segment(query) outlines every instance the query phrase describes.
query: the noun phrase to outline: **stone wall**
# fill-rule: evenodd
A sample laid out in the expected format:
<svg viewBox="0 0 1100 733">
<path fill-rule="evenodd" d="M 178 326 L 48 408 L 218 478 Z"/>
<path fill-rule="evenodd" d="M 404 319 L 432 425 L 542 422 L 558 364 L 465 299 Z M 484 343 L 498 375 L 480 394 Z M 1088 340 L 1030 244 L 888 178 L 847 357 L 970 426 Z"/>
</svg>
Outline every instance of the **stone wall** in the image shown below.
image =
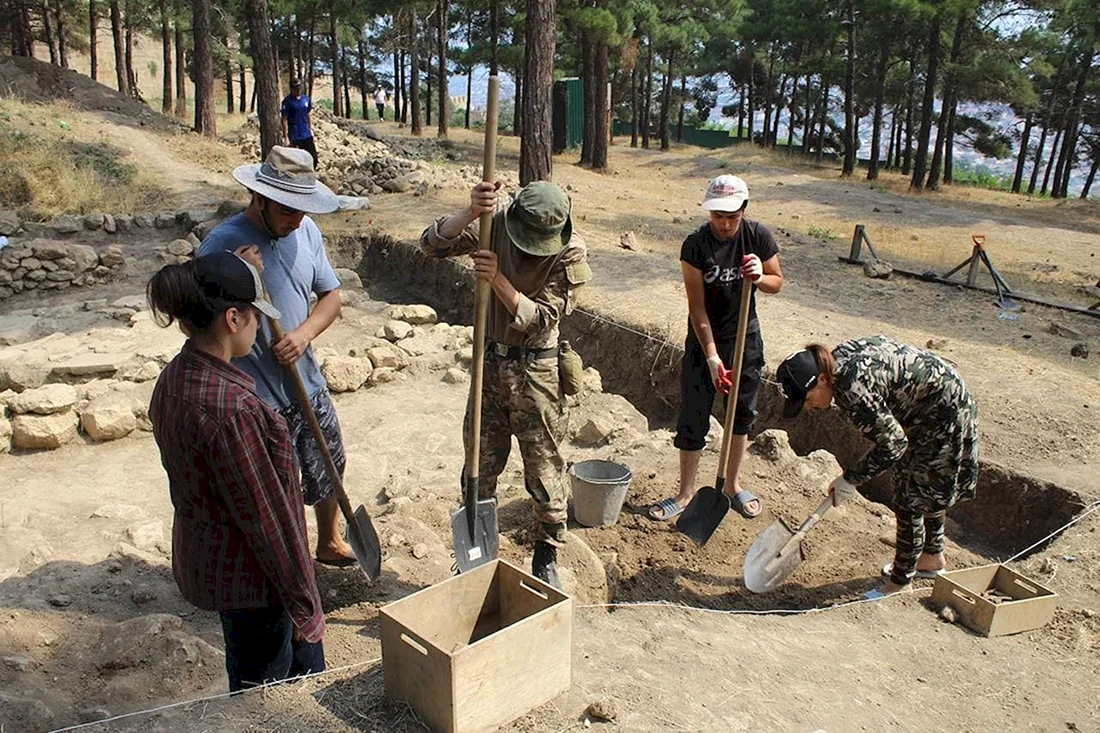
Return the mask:
<svg viewBox="0 0 1100 733">
<path fill-rule="evenodd" d="M 89 245 L 38 238 L 24 241 L 14 240 L 0 251 L 0 300 L 27 290 L 46 290 L 93 285 L 120 277 L 124 271 L 126 264 L 121 248 L 116 245 L 110 245 L 97 249 Z"/>
</svg>

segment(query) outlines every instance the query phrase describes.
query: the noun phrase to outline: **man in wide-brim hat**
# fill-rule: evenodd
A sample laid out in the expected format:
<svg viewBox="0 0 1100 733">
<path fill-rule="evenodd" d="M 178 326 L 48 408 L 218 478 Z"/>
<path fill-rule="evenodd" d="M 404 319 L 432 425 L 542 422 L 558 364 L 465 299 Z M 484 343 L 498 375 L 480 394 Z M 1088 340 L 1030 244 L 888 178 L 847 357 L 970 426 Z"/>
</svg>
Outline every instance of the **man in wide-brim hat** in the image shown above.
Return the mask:
<svg viewBox="0 0 1100 733">
<path fill-rule="evenodd" d="M 262 164 L 241 166 L 234 170 L 233 177 L 253 194 L 247 210 L 224 221 L 207 236 L 199 251 L 200 256 L 228 249 L 255 263 L 261 263 L 265 284 L 272 300 L 282 315 L 283 338 L 276 343 L 266 320 L 249 356 L 233 361 L 255 379 L 257 392 L 285 417 L 301 468 L 305 503 L 315 507 L 318 527 L 318 540 L 315 556 L 319 562 L 340 567 L 356 565 L 353 551 L 340 534 L 339 509 L 332 484 L 324 469 L 321 451 L 294 396 L 284 365 L 296 364 L 334 461 L 342 476 L 346 460 L 342 437 L 334 405 L 310 345 L 341 314 L 340 283 L 327 256 L 319 228 L 307 214 L 326 214 L 338 209 L 338 198 L 328 187 L 318 181 L 310 154 L 306 150 L 275 146 Z M 317 304 L 310 310 L 310 294 L 317 294 Z"/>
<path fill-rule="evenodd" d="M 559 586 L 556 569 L 557 549 L 565 542 L 568 492 L 564 476 L 565 462 L 559 449 L 566 425 L 566 403 L 559 373 L 559 321 L 573 308 L 576 289 L 591 278 L 584 242 L 573 230 L 570 198 L 555 184 L 538 181 L 523 187 L 508 205 L 497 208 L 499 184 L 483 182 L 473 188 L 469 206 L 454 215 L 437 220 L 422 233 L 421 248 L 433 257 L 472 255 L 476 277 L 490 283 L 493 293 L 487 322 L 480 451 L 479 496 L 488 499 L 496 495 L 498 477 L 506 465 L 513 434 L 517 439 L 523 459 L 525 488 L 533 499 L 535 545 L 532 571 L 541 580 Z M 490 249 L 479 251 L 479 216 L 493 211 Z M 465 441 L 471 441 L 468 411 Z"/>
</svg>

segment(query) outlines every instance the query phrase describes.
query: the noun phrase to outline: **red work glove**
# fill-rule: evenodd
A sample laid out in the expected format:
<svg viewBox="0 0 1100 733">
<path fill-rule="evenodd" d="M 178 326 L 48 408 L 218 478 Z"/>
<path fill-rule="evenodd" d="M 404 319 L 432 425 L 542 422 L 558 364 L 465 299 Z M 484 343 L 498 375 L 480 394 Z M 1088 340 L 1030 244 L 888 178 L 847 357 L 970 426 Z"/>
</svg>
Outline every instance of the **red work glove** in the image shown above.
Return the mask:
<svg viewBox="0 0 1100 733">
<path fill-rule="evenodd" d="M 762 262 L 758 256 L 754 254 L 748 254 L 743 257 L 741 269 L 741 273 L 743 278 L 754 282 L 762 276 L 763 272 Z"/>
<path fill-rule="evenodd" d="M 719 392 L 723 394 L 728 394 L 732 388 L 733 378 L 733 374 L 732 370 L 726 369 L 723 365 L 719 365 L 718 374 L 718 380 L 716 386 Z"/>
</svg>

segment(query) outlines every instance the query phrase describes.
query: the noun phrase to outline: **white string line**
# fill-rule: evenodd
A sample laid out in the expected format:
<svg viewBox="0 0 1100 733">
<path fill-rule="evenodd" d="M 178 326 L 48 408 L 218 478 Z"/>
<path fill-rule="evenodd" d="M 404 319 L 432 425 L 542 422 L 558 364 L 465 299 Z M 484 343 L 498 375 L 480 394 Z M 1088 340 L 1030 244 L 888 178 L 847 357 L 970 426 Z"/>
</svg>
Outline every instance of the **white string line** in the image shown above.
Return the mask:
<svg viewBox="0 0 1100 733">
<path fill-rule="evenodd" d="M 762 610 L 742 609 L 715 609 L 661 601 L 625 602 L 602 604 L 579 604 L 579 609 L 660 608 L 730 616 L 737 615 L 767 616 L 772 615 L 786 616 L 809 615 L 867 603 L 875 603 L 897 596 L 925 592 L 929 588 L 911 588 L 887 595 L 885 598 L 857 599 L 833 605 L 803 609 L 766 609 Z M 331 675 L 381 662 L 378 658 L 301 676 L 293 679 L 269 683 L 247 689 L 237 693 L 222 693 L 169 704 L 154 708 L 132 712 L 97 721 L 56 729 L 52 733 L 61 733 L 114 722 L 126 718 L 154 713 L 179 707 L 225 698 L 235 694 L 245 694 L 258 690 L 263 690 L 280 685 Z M 1098 500 L 1069 522 L 1008 559 L 1004 563 L 1012 562 L 1027 552 L 1067 530 L 1100 508 Z"/>
<path fill-rule="evenodd" d="M 273 687 L 295 683 L 323 676 L 332 675 L 365 666 L 377 664 L 383 660 L 379 658 L 355 663 L 340 667 L 312 673 L 285 680 L 281 680 L 247 688 L 241 691 L 220 693 L 208 696 L 168 704 L 154 708 L 127 713 L 104 719 L 62 728 L 56 729 L 51 733 L 62 733 L 90 727 L 104 725 L 135 716 L 151 714 L 179 707 L 208 702 L 236 695 L 242 695 L 266 690 Z"/>
</svg>

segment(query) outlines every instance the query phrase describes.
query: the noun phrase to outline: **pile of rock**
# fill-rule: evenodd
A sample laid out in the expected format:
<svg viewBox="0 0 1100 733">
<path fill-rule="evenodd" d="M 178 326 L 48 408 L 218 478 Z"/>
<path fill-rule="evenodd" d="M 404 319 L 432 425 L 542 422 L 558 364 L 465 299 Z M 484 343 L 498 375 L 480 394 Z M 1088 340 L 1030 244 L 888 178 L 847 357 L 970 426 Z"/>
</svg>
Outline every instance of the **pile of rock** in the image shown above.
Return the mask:
<svg viewBox="0 0 1100 733">
<path fill-rule="evenodd" d="M 89 245 L 73 244 L 44 239 L 33 239 L 28 241 L 12 243 L 0 250 L 0 300 L 27 290 L 67 289 L 72 286 L 92 285 L 120 277 L 127 263 L 120 247 L 116 245 L 109 245 L 99 250 Z"/>
<path fill-rule="evenodd" d="M 341 186 L 346 190 L 357 195 L 372 195 L 384 192 L 393 193 L 404 193 L 427 185 L 430 180 L 427 164 L 387 155 L 363 158 L 347 169 Z"/>
<path fill-rule="evenodd" d="M 96 213 L 84 215 L 63 215 L 55 217 L 46 223 L 21 218 L 17 211 L 5 210 L 0 212 L 0 236 L 13 237 L 19 235 L 30 238 L 65 238 L 76 235 L 85 235 L 90 232 L 102 232 L 107 234 L 126 233 L 141 230 L 174 230 L 185 233 L 198 224 L 214 217 L 215 211 L 192 210 L 134 214 L 112 214 Z"/>
</svg>

